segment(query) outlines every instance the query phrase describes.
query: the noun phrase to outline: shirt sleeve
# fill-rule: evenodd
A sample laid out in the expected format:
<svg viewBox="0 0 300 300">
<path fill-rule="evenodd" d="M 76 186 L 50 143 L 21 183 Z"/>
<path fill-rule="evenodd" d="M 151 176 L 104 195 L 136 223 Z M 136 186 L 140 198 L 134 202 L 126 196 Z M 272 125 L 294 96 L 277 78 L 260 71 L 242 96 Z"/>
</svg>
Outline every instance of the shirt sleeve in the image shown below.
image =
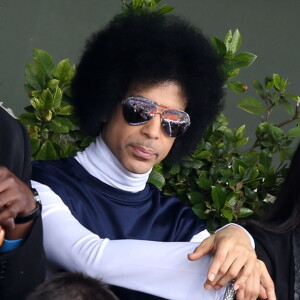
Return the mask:
<svg viewBox="0 0 300 300">
<path fill-rule="evenodd" d="M 4 239 L 3 243 L 0 247 L 0 253 L 3 253 L 11 251 L 16 249 L 20 247 L 23 241 L 23 239 L 12 240 L 8 240 Z"/>
<path fill-rule="evenodd" d="M 38 190 L 42 201 L 43 207 L 42 213 L 44 233 L 44 246 L 48 260 L 58 268 L 62 268 L 69 271 L 85 273 L 93 277 L 101 279 L 107 283 L 155 295 L 169 299 L 215 299 L 223 299 L 225 288 L 218 291 L 212 290 L 208 291 L 203 288 L 207 275 L 207 271 L 212 257 L 208 255 L 197 261 L 191 261 L 187 260 L 187 254 L 193 252 L 199 243 L 183 242 L 157 242 L 133 240 L 115 240 L 103 239 L 89 231 L 76 220 L 62 200 L 48 187 L 36 182 L 32 182 L 34 188 Z"/>
</svg>

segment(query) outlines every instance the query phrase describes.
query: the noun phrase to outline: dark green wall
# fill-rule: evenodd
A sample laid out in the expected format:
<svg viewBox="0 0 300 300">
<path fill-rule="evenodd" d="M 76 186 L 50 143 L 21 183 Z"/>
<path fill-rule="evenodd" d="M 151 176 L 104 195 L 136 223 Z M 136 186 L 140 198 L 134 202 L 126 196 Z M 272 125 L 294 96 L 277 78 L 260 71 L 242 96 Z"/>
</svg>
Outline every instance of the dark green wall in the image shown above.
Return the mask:
<svg viewBox="0 0 300 300">
<path fill-rule="evenodd" d="M 51 53 L 56 61 L 69 57 L 72 63 L 77 62 L 85 41 L 89 34 L 101 27 L 115 14 L 120 10 L 121 0 L 0 0 L 0 35 L 1 39 L 0 56 L 1 61 L 0 76 L 0 101 L 4 102 L 5 106 L 12 107 L 16 114 L 23 112 L 23 107 L 29 102 L 23 90 L 25 63 L 32 61 L 32 48 L 44 49 Z M 237 0 L 164 0 L 168 4 L 176 8 L 175 12 L 187 18 L 201 27 L 204 33 L 209 36 L 214 35 L 222 39 L 229 29 L 239 29 L 243 38 L 242 50 L 252 52 L 258 55 L 258 58 L 252 67 L 242 72 L 238 79 L 250 85 L 253 79 L 261 80 L 267 75 L 277 73 L 291 81 L 292 85 L 290 89 L 292 93 L 299 94 L 300 68 L 300 59 L 298 58 L 300 46 L 299 26 L 300 0 L 253 0 L 249 1 Z M 230 118 L 233 124 L 240 125 L 254 120 L 247 115 L 234 107 L 242 96 L 237 96 L 230 93 L 227 96 L 227 102 L 225 112 Z M 253 96 L 250 91 L 244 96 Z"/>
</svg>

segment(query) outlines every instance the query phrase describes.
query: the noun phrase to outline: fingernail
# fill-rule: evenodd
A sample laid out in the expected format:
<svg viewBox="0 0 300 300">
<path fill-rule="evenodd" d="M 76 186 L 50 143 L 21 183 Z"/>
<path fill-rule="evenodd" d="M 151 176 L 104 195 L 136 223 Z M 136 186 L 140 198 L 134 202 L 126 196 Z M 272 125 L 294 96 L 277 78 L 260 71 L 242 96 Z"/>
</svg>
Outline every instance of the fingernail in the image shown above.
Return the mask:
<svg viewBox="0 0 300 300">
<path fill-rule="evenodd" d="M 233 287 L 236 292 L 240 287 L 239 285 L 234 285 Z"/>
<path fill-rule="evenodd" d="M 213 287 L 209 284 L 205 284 L 204 286 L 206 290 L 209 290 Z"/>
<path fill-rule="evenodd" d="M 212 281 L 215 279 L 215 274 L 213 273 L 211 273 L 208 278 L 211 282 Z"/>
<path fill-rule="evenodd" d="M 221 289 L 221 286 L 217 285 L 213 288 L 215 288 L 217 290 Z"/>
</svg>

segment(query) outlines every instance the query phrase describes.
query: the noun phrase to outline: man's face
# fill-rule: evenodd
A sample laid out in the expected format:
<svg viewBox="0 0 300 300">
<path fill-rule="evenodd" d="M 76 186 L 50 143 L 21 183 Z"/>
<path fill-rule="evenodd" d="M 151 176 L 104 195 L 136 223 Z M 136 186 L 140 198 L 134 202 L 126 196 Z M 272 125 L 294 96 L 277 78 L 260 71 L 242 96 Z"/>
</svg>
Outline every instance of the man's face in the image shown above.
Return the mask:
<svg viewBox="0 0 300 300">
<path fill-rule="evenodd" d="M 119 104 L 115 112 L 105 125 L 101 133 L 103 140 L 115 156 L 127 170 L 133 173 L 140 174 L 146 173 L 157 163 L 164 159 L 170 151 L 175 139 L 167 135 L 161 125 L 161 118 L 160 114 L 156 114 L 150 121 L 141 125 L 129 125 L 123 116 L 122 105 Z M 185 110 L 185 99 L 182 90 L 178 84 L 171 82 L 161 84 L 153 85 L 146 87 L 136 87 L 130 90 L 126 97 L 137 96 L 146 98 L 165 106 L 181 110 Z M 159 107 L 159 110 L 163 108 Z"/>
</svg>

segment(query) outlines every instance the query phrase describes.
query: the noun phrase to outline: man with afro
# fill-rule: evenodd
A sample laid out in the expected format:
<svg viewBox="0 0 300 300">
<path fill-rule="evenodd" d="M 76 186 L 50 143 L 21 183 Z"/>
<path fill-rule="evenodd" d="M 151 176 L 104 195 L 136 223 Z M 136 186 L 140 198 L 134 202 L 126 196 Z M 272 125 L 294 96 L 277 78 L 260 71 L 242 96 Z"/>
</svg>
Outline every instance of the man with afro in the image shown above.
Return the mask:
<svg viewBox="0 0 300 300">
<path fill-rule="evenodd" d="M 194 150 L 207 126 L 222 108 L 224 77 L 221 71 L 223 63 L 212 48 L 209 42 L 197 28 L 178 16 L 153 13 L 129 13 L 125 15 L 118 15 L 104 28 L 90 38 L 79 63 L 72 87 L 72 101 L 82 128 L 96 140 L 74 157 L 53 161 L 35 162 L 33 172 L 34 186 L 39 192 L 43 202 L 44 244 L 47 256 L 52 268 L 83 272 L 115 286 L 114 291 L 120 299 L 155 299 L 162 297 L 169 299 L 222 299 L 226 290 L 221 288 L 236 277 L 234 288 L 238 299 L 256 299 L 259 293 L 260 281 L 265 288 L 261 295 L 273 299 L 273 286 L 264 266 L 257 260 L 248 233 L 237 225 L 231 224 L 210 237 L 203 223 L 190 208 L 174 196 L 164 195 L 154 186 L 146 182 L 153 166 L 164 159 L 175 163 Z M 209 254 L 215 254 L 211 262 Z M 200 245 L 204 238 L 208 238 Z"/>
</svg>

